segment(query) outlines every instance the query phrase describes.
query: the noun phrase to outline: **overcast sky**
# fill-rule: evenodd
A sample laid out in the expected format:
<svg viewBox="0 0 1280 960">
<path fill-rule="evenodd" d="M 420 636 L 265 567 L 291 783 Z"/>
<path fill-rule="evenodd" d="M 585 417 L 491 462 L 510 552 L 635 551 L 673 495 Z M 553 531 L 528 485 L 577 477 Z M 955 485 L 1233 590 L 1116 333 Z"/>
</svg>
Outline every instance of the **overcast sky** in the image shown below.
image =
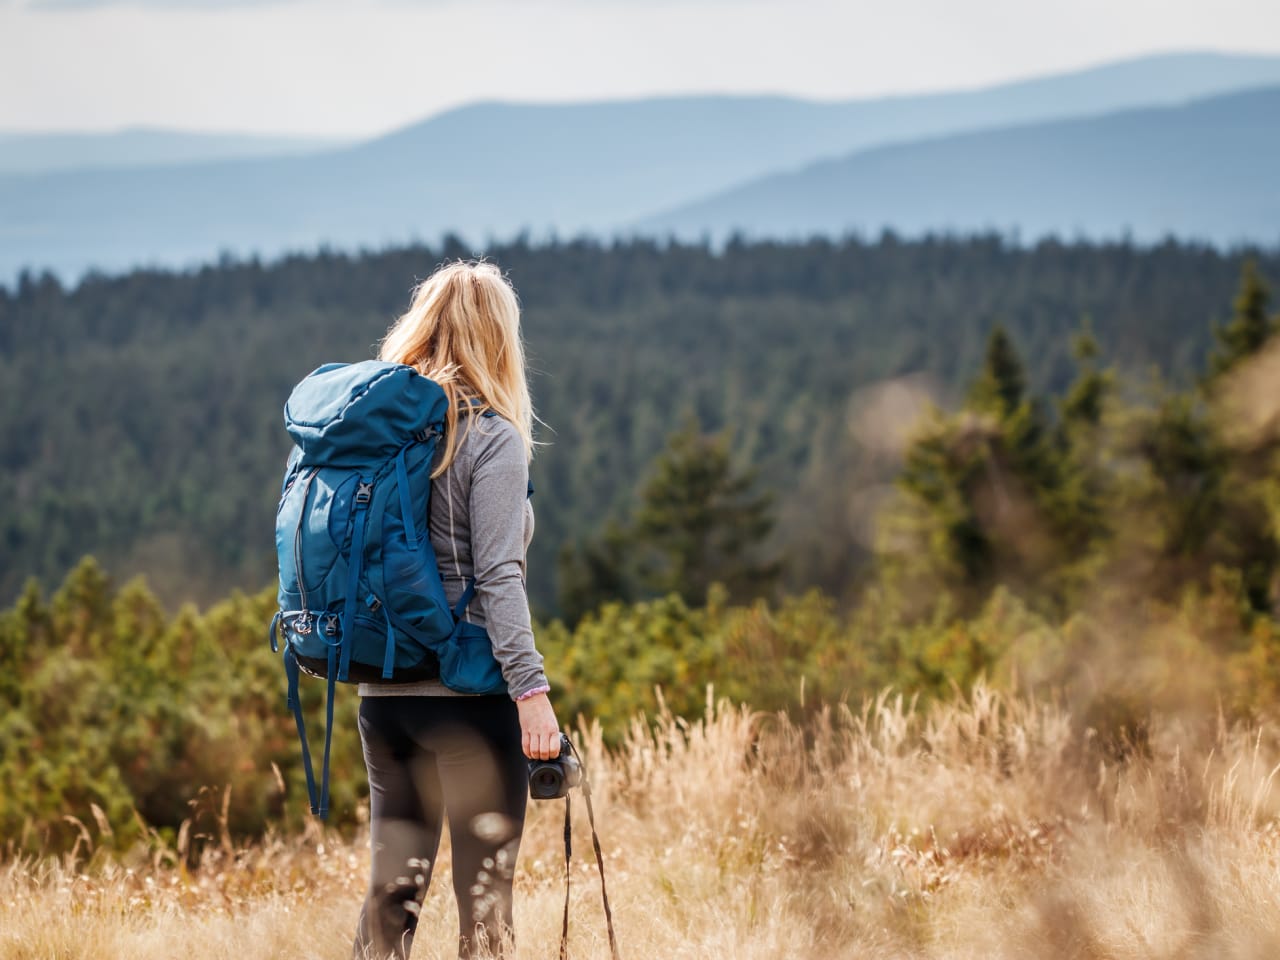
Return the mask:
<svg viewBox="0 0 1280 960">
<path fill-rule="evenodd" d="M 1280 53 L 1280 0 L 793 0 L 107 0 L 0 0 L 0 130 L 99 130 L 141 125 L 193 129 L 356 136 L 382 132 L 459 104 L 481 99 L 561 101 L 693 92 L 773 92 L 827 98 L 972 87 L 1156 52 L 1203 50 Z"/>
</svg>

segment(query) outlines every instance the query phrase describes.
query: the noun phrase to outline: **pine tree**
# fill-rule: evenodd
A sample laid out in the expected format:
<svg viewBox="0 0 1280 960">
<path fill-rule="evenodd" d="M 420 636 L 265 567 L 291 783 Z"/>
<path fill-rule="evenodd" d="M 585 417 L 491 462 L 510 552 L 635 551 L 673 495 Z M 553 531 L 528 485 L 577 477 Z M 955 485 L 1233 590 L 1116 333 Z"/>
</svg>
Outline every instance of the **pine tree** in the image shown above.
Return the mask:
<svg viewBox="0 0 1280 960">
<path fill-rule="evenodd" d="M 761 546 L 773 528 L 772 494 L 755 491 L 757 471 L 734 468 L 728 435 L 704 436 L 696 419 L 690 418 L 668 441 L 640 488 L 638 507 L 628 522 L 610 521 L 601 535 L 561 550 L 558 567 L 560 616 L 571 625 L 607 601 L 634 601 L 646 595 L 678 594 L 690 607 L 702 604 L 712 583 L 723 585 L 735 600 L 751 599 L 770 592 L 780 572 L 780 564 L 760 559 Z"/>
<path fill-rule="evenodd" d="M 1101 350 L 1098 343 L 1086 321 L 1086 329 L 1077 335 L 1073 343 L 1073 355 L 1079 371 L 1077 378 L 1068 389 L 1060 404 L 1061 417 L 1064 430 L 1069 431 L 1075 428 L 1093 429 L 1101 423 L 1104 407 L 1114 388 L 1115 374 L 1110 370 L 1099 370 L 1097 363 Z"/>
<path fill-rule="evenodd" d="M 983 368 L 969 389 L 967 407 L 954 416 L 936 415 L 909 446 L 897 483 L 905 498 L 887 519 L 881 550 L 886 573 L 910 590 L 939 588 L 964 612 L 978 609 L 998 583 L 1051 600 L 1047 581 L 1061 560 L 1074 515 L 1064 508 L 1064 453 L 1041 402 L 1028 394 L 1025 370 L 1014 344 L 1001 326 L 990 333 Z"/>
<path fill-rule="evenodd" d="M 632 570 L 632 549 L 629 532 L 615 521 L 607 524 L 601 536 L 574 544 L 565 544 L 557 559 L 558 604 L 560 618 L 574 626 L 586 615 L 607 602 L 628 602 L 634 598 L 634 574 Z"/>
<path fill-rule="evenodd" d="M 1021 360 L 1007 332 L 1002 325 L 997 324 L 992 330 L 987 343 L 983 370 L 970 388 L 968 405 L 971 409 L 990 413 L 1002 419 L 1012 414 L 1023 402 L 1026 392 L 1026 374 Z"/>
<path fill-rule="evenodd" d="M 1159 539 L 1163 561 L 1156 569 L 1174 590 L 1189 578 L 1207 573 L 1203 559 L 1212 553 L 1221 527 L 1224 456 L 1204 406 L 1194 393 L 1174 393 L 1162 395 L 1154 409 L 1141 415 L 1135 451 L 1148 468 L 1150 486 L 1137 512 L 1142 524 Z"/>
<path fill-rule="evenodd" d="M 1233 317 L 1224 327 L 1215 327 L 1214 332 L 1217 348 L 1210 359 L 1210 378 L 1217 378 L 1244 360 L 1258 353 L 1264 345 L 1280 328 L 1280 318 L 1271 318 L 1267 315 L 1269 292 L 1258 271 L 1256 262 L 1251 259 L 1245 261 L 1242 271 L 1240 287 L 1233 303 Z"/>
<path fill-rule="evenodd" d="M 770 590 L 778 574 L 778 564 L 758 560 L 759 548 L 773 527 L 771 494 L 753 492 L 757 479 L 756 471 L 734 469 L 728 435 L 713 437 L 703 435 L 696 420 L 690 419 L 669 441 L 641 490 L 641 501 L 631 536 L 639 555 L 641 583 L 659 593 L 677 593 L 689 604 L 701 604 L 711 583 L 722 583 L 736 599 L 758 596 Z"/>
<path fill-rule="evenodd" d="M 1220 502 L 1212 520 L 1221 548 L 1218 552 L 1224 562 L 1240 572 L 1246 601 L 1254 612 L 1271 612 L 1280 598 L 1280 538 L 1272 524 L 1272 505 L 1276 497 L 1277 471 L 1280 467 L 1280 435 L 1256 414 L 1275 403 L 1274 358 L 1262 359 L 1263 352 L 1280 330 L 1280 317 L 1268 317 L 1268 291 L 1253 259 L 1244 264 L 1230 322 L 1214 331 L 1218 346 L 1210 361 L 1210 370 L 1204 384 L 1216 417 L 1214 423 L 1221 482 Z"/>
</svg>

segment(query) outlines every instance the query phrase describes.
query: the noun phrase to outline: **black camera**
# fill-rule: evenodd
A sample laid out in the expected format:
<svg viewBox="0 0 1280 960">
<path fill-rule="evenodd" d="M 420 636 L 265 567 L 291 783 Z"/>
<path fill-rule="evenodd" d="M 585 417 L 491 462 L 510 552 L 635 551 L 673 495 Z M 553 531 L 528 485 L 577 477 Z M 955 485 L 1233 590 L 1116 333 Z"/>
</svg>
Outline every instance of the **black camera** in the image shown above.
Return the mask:
<svg viewBox="0 0 1280 960">
<path fill-rule="evenodd" d="M 535 800 L 554 799 L 566 796 L 571 788 L 580 785 L 582 778 L 582 770 L 580 762 L 574 754 L 571 743 L 566 735 L 561 734 L 560 751 L 558 756 L 550 760 L 529 760 L 529 782 L 530 796 Z"/>
</svg>

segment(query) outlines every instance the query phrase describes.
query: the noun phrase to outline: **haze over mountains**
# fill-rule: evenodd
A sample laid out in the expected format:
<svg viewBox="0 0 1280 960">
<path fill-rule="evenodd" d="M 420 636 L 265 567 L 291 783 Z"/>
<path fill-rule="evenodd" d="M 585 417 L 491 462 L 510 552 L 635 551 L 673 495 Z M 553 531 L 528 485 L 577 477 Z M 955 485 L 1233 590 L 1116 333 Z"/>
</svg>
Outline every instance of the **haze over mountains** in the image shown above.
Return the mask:
<svg viewBox="0 0 1280 960">
<path fill-rule="evenodd" d="M 235 158 L 316 152 L 338 146 L 342 142 L 337 138 L 269 136 L 178 131 L 146 128 L 133 128 L 109 133 L 0 133 L 0 174 L 35 173 L 96 168 L 155 166 Z"/>
<path fill-rule="evenodd" d="M 1184 106 L 1125 111 L 1103 116 L 1005 128 L 867 150 L 791 173 L 773 175 L 641 223 L 646 232 L 692 237 L 740 232 L 747 236 L 789 238 L 851 231 L 874 232 L 886 224 L 908 234 L 936 231 L 967 233 L 991 230 L 1028 236 L 1130 236 L 1140 242 L 1155 242 L 1168 235 L 1188 235 L 1224 246 L 1249 242 L 1280 243 L 1280 181 L 1276 159 L 1280 154 L 1280 85 L 1196 101 Z"/>
<path fill-rule="evenodd" d="M 1280 58 L 1189 54 L 1154 57 L 978 91 L 829 103 L 774 97 L 695 97 L 564 105 L 480 104 L 453 110 L 382 137 L 351 146 L 296 153 L 305 143 L 245 141 L 243 153 L 271 154 L 228 158 L 228 142 L 135 149 L 122 161 L 58 170 L 59 157 L 32 173 L 36 146 L 20 137 L 0 138 L 0 172 L 28 163 L 25 171 L 0 173 L 0 281 L 26 268 L 47 268 L 71 278 L 88 269 L 121 270 L 141 264 L 188 265 L 228 252 L 269 256 L 324 245 L 348 249 L 458 233 L 477 243 L 527 230 L 536 235 L 647 233 L 722 236 L 735 229 L 788 236 L 890 227 L 902 231 L 997 228 L 1030 239 L 1046 233 L 1155 239 L 1166 233 L 1220 243 L 1280 241 L 1280 187 L 1267 165 L 1280 146 Z"/>
</svg>

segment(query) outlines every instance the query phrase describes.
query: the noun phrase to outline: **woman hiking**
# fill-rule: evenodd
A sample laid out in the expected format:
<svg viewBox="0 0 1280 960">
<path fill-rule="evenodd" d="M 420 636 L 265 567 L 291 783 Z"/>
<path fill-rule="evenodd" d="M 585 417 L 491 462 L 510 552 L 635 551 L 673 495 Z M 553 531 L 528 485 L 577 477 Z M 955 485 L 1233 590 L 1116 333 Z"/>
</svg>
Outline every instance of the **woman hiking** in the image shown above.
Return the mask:
<svg viewBox="0 0 1280 960">
<path fill-rule="evenodd" d="M 433 680 L 399 685 L 361 683 L 359 725 L 370 790 L 372 866 L 369 890 L 358 921 L 353 956 L 362 960 L 408 957 L 417 928 L 418 907 L 430 881 L 445 818 L 451 831 L 453 884 L 459 909 L 459 957 L 500 953 L 512 938 L 512 879 L 524 821 L 528 787 L 528 759 L 550 759 L 560 752 L 560 734 L 540 656 L 535 647 L 525 583 L 525 555 L 534 528 L 528 481 L 533 419 L 515 291 L 495 265 L 461 261 L 441 268 L 415 289 L 410 306 L 382 342 L 379 359 L 409 365 L 441 386 L 449 400 L 445 434 L 433 462 L 428 531 L 450 606 L 459 603 L 474 580 L 474 592 L 464 608 L 463 619 L 485 629 L 509 692 L 496 695 L 462 695 Z"/>
</svg>

